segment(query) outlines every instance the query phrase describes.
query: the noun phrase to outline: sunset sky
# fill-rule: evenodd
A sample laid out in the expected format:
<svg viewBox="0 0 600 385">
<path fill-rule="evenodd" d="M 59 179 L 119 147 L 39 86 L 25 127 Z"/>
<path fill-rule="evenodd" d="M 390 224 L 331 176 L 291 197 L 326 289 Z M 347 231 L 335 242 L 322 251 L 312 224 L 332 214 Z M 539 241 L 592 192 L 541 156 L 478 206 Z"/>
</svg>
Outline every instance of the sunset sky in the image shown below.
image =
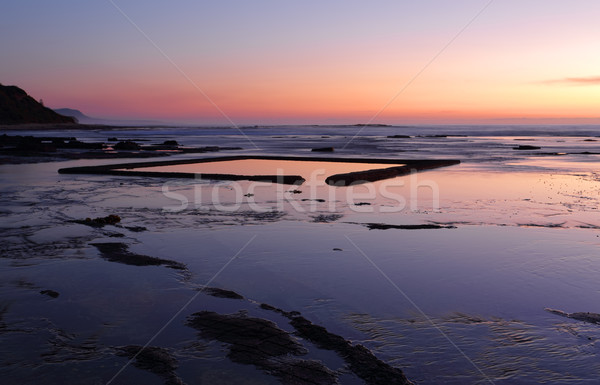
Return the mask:
<svg viewBox="0 0 600 385">
<path fill-rule="evenodd" d="M 2 2 L 0 6 L 0 84 L 17 85 L 52 108 L 70 107 L 95 117 L 145 119 L 203 124 L 334 123 L 464 123 L 507 119 L 535 123 L 540 118 L 569 118 L 560 122 L 600 122 L 600 0 L 564 0 L 348 1 L 172 1 L 94 0 L 27 0 Z"/>
</svg>

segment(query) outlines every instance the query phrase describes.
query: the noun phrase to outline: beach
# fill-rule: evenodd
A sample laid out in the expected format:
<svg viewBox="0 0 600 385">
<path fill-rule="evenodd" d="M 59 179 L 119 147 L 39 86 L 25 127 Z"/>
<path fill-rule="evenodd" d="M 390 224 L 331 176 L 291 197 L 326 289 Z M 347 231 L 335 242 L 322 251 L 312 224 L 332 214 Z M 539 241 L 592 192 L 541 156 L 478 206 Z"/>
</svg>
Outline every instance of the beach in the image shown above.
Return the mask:
<svg viewBox="0 0 600 385">
<path fill-rule="evenodd" d="M 415 384 L 592 384 L 597 379 L 600 329 L 596 323 L 567 316 L 579 312 L 600 313 L 598 287 L 600 232 L 600 132 L 597 126 L 433 126 L 425 127 L 311 126 L 231 127 L 100 128 L 89 130 L 4 131 L 9 135 L 72 136 L 85 143 L 113 138 L 151 144 L 174 140 L 184 147 L 218 146 L 216 152 L 168 154 L 161 161 L 243 156 L 316 157 L 312 149 L 334 147 L 332 153 L 317 153 L 325 159 L 457 160 L 461 163 L 352 186 L 328 186 L 318 164 L 299 170 L 281 162 L 273 164 L 274 173 L 301 175 L 306 182 L 294 185 L 251 180 L 186 179 L 117 175 L 59 174 L 58 169 L 147 161 L 135 157 L 114 159 L 30 159 L 0 165 L 0 187 L 2 204 L 0 314 L 0 376 L 8 383 L 35 383 L 43 376 L 45 384 L 308 383 L 405 383 L 402 377 Z M 230 173 L 227 168 L 204 171 L 200 162 L 196 172 Z M 236 325 L 233 335 L 214 325 Z M 278 349 L 261 341 L 276 337 Z M 351 361 L 358 355 L 371 366 Z M 242 174 L 241 165 L 234 165 L 231 173 Z"/>
</svg>

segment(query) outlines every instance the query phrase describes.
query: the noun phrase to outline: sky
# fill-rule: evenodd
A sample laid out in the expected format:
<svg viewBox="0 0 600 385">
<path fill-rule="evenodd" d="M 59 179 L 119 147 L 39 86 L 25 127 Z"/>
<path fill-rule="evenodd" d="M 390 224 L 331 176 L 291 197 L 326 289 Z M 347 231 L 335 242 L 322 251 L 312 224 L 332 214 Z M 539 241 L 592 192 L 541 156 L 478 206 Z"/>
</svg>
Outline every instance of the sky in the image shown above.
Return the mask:
<svg viewBox="0 0 600 385">
<path fill-rule="evenodd" d="M 507 122 L 520 123 L 556 122 L 567 123 L 600 123 L 600 0 L 493 0 L 301 1 L 221 1 L 55 0 L 19 0 L 0 3 L 0 84 L 17 85 L 52 108 L 75 108 L 92 117 L 128 119 L 152 119 L 167 122 L 234 125 L 255 124 L 384 123 L 388 124 L 439 123 L 451 124 Z"/>
</svg>

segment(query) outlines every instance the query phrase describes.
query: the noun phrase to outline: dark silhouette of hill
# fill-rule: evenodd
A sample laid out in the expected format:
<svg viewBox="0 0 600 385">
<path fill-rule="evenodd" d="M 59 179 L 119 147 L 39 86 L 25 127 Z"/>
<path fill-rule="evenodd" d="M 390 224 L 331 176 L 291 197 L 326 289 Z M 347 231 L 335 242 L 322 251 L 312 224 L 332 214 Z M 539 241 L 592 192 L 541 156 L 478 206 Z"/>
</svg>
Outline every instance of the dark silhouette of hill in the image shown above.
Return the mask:
<svg viewBox="0 0 600 385">
<path fill-rule="evenodd" d="M 46 124 L 50 123 L 55 124 L 60 123 L 73 124 L 77 123 L 75 118 L 61 115 L 37 101 L 30 96 L 23 90 L 16 86 L 5 86 L 0 83 L 0 123 L 5 125 L 38 123 L 42 124 Z"/>
</svg>

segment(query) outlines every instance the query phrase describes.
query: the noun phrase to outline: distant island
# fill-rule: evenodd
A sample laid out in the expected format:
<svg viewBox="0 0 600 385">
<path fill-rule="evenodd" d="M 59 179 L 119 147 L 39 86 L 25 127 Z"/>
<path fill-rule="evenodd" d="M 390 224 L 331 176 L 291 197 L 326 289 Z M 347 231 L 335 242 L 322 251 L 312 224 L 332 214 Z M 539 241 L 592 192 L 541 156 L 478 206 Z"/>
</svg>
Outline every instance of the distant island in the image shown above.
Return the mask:
<svg viewBox="0 0 600 385">
<path fill-rule="evenodd" d="M 77 120 L 72 117 L 62 115 L 47 107 L 30 96 L 22 89 L 16 86 L 7 86 L 0 84 L 0 125 L 38 124 L 76 124 Z"/>
<path fill-rule="evenodd" d="M 391 125 L 385 124 L 378 124 L 370 123 L 366 124 L 360 123 L 358 124 L 354 124 L 355 127 L 391 127 Z"/>
</svg>

